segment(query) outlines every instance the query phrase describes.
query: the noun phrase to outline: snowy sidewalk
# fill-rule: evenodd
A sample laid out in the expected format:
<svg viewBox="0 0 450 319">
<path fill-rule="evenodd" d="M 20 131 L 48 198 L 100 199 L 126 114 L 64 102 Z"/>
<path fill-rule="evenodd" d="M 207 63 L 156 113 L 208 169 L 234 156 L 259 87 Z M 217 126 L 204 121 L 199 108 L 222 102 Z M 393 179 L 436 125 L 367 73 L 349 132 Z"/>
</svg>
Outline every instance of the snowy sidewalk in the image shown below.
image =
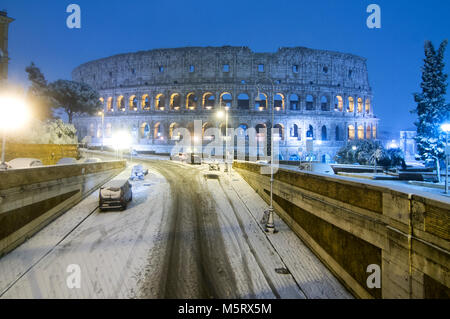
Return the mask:
<svg viewBox="0 0 450 319">
<path fill-rule="evenodd" d="M 247 234 L 255 233 L 255 229 L 251 225 L 258 225 L 259 231 L 270 243 L 278 255 L 276 256 L 264 256 L 262 261 L 264 265 L 270 265 L 267 271 L 272 277 L 277 278 L 274 273 L 274 266 L 281 263 L 289 272 L 293 277 L 296 283 L 306 297 L 311 299 L 328 298 L 338 299 L 345 298 L 354 298 L 346 289 L 323 264 L 286 224 L 276 215 L 275 220 L 276 227 L 279 232 L 275 234 L 266 234 L 260 222 L 267 207 L 266 203 L 260 197 L 239 174 L 233 171 L 230 176 L 223 179 L 225 183 L 227 192 L 232 196 L 238 197 L 241 200 L 233 202 L 241 202 L 245 205 L 245 209 L 237 209 L 236 211 L 241 212 L 240 217 L 243 221 Z M 262 246 L 260 249 L 270 250 L 266 247 Z"/>
</svg>

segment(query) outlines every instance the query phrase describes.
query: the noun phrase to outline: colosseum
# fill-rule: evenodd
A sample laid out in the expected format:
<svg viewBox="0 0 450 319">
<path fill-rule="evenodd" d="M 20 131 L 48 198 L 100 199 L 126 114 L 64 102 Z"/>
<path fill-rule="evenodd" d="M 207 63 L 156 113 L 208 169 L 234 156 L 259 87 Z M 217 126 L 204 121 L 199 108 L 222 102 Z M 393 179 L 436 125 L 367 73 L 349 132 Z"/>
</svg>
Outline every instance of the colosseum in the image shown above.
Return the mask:
<svg viewBox="0 0 450 319">
<path fill-rule="evenodd" d="M 225 121 L 217 116 L 218 111 L 227 109 L 229 128 L 255 128 L 259 139 L 266 138 L 258 134 L 271 126 L 274 111 L 274 127 L 279 129 L 279 146 L 282 159 L 311 156 L 312 149 L 316 160 L 331 161 L 338 149 L 351 139 L 377 139 L 378 120 L 373 111 L 372 92 L 368 79 L 366 60 L 355 55 L 301 47 L 281 48 L 275 53 L 257 53 L 246 47 L 191 47 L 168 49 L 160 49 L 117 55 L 86 63 L 73 70 L 72 80 L 89 84 L 99 92 L 104 109 L 103 116 L 76 116 L 73 121 L 79 133 L 79 139 L 90 136 L 92 145 L 111 145 L 114 132 L 121 130 L 129 131 L 133 139 L 133 149 L 169 153 L 178 139 L 173 133 L 175 128 L 182 127 L 192 130 L 194 120 L 201 120 L 204 130 L 208 127 L 220 127 L 224 133 Z"/>
</svg>

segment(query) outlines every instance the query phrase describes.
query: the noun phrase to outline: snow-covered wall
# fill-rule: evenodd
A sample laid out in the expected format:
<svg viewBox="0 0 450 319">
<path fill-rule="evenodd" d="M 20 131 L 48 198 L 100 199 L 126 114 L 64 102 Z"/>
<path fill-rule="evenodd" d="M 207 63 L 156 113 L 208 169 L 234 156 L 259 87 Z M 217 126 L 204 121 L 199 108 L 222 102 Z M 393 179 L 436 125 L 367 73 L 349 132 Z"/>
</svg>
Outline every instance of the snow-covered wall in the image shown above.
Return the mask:
<svg viewBox="0 0 450 319">
<path fill-rule="evenodd" d="M 125 161 L 110 161 L 108 162 L 40 167 L 25 169 L 12 170 L 0 172 L 0 256 L 13 249 L 53 220 L 65 212 L 89 194 L 122 171 L 125 167 Z"/>
<path fill-rule="evenodd" d="M 273 194 L 275 211 L 342 281 L 356 296 L 363 298 L 450 298 L 450 271 L 448 267 L 450 263 L 450 201 L 442 196 L 438 198 L 418 193 L 412 193 L 410 189 L 387 185 L 383 186 L 375 182 L 367 182 L 315 173 L 293 171 L 279 168 L 274 177 Z M 235 162 L 232 167 L 268 202 L 270 197 L 270 175 L 261 175 L 260 165 L 246 162 Z M 380 281 L 380 287 L 368 287 L 377 275 L 377 268 Z"/>
</svg>

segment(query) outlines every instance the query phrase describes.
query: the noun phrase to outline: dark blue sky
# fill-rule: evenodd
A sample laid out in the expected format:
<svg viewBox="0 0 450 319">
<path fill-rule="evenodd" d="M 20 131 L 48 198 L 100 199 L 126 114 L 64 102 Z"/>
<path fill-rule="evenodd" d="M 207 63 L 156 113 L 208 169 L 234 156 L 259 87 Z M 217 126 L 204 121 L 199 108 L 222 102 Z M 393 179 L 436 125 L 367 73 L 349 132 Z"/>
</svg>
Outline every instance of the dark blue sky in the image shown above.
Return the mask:
<svg viewBox="0 0 450 319">
<path fill-rule="evenodd" d="M 283 46 L 301 46 L 339 51 L 363 56 L 368 59 L 369 79 L 374 92 L 374 107 L 384 129 L 396 130 L 414 128 L 413 122 L 416 117 L 408 112 L 415 107 L 412 94 L 419 89 L 424 40 L 431 39 L 437 47 L 444 38 L 450 38 L 450 0 L 413 1 L 409 0 L 275 0 L 241 1 L 149 0 L 52 0 L 1 0 L 0 9 L 7 9 L 10 16 L 16 19 L 10 26 L 10 80 L 26 83 L 25 66 L 34 61 L 50 81 L 60 78 L 70 79 L 72 68 L 87 61 L 120 53 L 157 48 L 188 46 L 200 46 L 245 45 L 258 52 L 272 52 Z M 71 3 L 80 4 L 82 12 L 82 30 L 66 28 L 66 6 Z M 377 30 L 366 28 L 366 6 L 372 3 L 380 5 L 382 12 L 382 28 Z M 450 48 L 446 55 L 446 73 L 450 70 Z"/>
</svg>

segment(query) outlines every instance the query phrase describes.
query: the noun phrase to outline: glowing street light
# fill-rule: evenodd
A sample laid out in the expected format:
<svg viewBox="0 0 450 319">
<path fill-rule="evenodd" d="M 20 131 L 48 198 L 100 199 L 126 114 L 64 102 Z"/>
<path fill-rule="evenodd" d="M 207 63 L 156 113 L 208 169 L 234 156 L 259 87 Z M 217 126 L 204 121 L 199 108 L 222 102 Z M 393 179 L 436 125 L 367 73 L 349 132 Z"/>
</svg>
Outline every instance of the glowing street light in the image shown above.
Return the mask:
<svg viewBox="0 0 450 319">
<path fill-rule="evenodd" d="M 448 137 L 450 130 L 450 123 L 445 123 L 441 125 L 441 129 L 446 133 L 446 145 L 445 149 L 446 165 L 446 169 L 445 188 L 445 194 L 448 194 L 448 168 L 449 164 L 450 150 L 448 141 Z"/>
<path fill-rule="evenodd" d="M 22 126 L 28 121 L 30 117 L 28 108 L 24 100 L 18 97 L 12 96 L 0 96 L 0 128 L 2 132 L 2 147 L 1 162 L 0 167 L 6 167 L 5 158 L 6 134 L 7 130 L 9 132 Z"/>
<path fill-rule="evenodd" d="M 121 132 L 117 132 L 113 137 L 113 145 L 114 145 L 117 152 L 122 151 L 131 147 L 131 138 L 130 134 L 124 131 L 119 131 Z"/>
</svg>

